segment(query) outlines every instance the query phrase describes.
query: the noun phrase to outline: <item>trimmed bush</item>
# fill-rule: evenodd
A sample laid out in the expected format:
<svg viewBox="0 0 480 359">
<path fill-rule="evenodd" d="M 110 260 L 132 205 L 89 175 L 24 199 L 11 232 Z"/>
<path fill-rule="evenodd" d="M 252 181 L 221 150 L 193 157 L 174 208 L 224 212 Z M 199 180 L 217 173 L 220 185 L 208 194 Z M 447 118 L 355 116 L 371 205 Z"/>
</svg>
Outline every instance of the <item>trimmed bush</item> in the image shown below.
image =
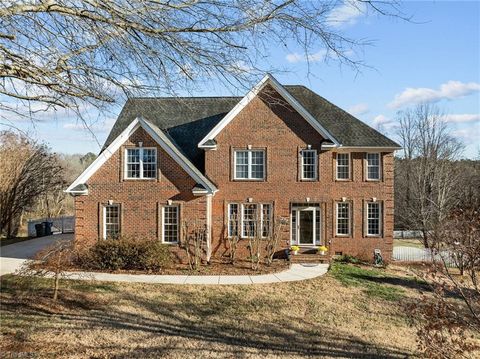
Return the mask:
<svg viewBox="0 0 480 359">
<path fill-rule="evenodd" d="M 128 238 L 119 238 L 121 239 L 103 240 L 99 241 L 80 256 L 80 264 L 83 268 L 101 270 L 139 270 L 158 271 L 171 262 L 170 252 L 168 246 L 153 240 L 136 240 Z"/>
</svg>

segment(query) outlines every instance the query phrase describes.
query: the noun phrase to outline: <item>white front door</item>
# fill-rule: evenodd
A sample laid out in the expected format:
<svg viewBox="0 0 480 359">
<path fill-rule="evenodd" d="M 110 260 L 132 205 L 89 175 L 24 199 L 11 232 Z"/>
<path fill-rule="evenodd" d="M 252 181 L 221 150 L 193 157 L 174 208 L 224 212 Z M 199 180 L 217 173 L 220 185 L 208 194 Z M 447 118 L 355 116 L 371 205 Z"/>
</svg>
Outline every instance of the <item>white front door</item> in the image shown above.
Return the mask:
<svg viewBox="0 0 480 359">
<path fill-rule="evenodd" d="M 292 209 L 292 244 L 305 245 L 310 246 L 315 245 L 319 242 L 319 238 L 320 228 L 316 228 L 320 226 L 319 216 L 320 214 L 318 207 L 298 207 Z"/>
</svg>

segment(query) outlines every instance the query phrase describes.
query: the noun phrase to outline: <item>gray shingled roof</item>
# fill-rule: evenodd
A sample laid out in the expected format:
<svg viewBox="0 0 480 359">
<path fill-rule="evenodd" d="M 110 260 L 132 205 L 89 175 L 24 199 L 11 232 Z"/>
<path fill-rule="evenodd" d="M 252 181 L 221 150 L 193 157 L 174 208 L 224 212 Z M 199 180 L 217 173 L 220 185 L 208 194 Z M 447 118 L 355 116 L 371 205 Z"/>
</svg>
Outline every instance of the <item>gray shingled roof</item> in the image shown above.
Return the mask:
<svg viewBox="0 0 480 359">
<path fill-rule="evenodd" d="M 203 172 L 204 166 L 203 150 L 198 148 L 198 144 L 210 131 L 241 99 L 241 97 L 185 97 L 183 98 L 132 98 L 127 101 L 111 131 L 105 143 L 104 149 L 137 117 L 143 117 L 165 132 L 185 155 Z M 304 86 L 284 86 L 305 108 L 326 129 L 344 146 L 391 147 L 400 147 L 396 143 Z"/>
</svg>

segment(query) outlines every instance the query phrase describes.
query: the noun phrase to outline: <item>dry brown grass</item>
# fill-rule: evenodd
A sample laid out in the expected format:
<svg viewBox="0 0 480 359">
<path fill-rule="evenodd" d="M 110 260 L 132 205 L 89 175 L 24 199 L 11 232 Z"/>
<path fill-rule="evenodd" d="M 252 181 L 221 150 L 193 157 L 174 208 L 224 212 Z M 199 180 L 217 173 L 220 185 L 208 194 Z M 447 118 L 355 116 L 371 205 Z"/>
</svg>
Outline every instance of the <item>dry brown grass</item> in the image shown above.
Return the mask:
<svg viewBox="0 0 480 359">
<path fill-rule="evenodd" d="M 37 357 L 102 358 L 142 358 L 263 357 L 345 357 L 368 358 L 374 357 L 401 358 L 415 355 L 415 330 L 408 325 L 408 316 L 404 308 L 408 302 L 418 297 L 418 289 L 409 284 L 403 286 L 399 296 L 388 301 L 367 291 L 361 286 L 347 286 L 340 281 L 337 273 L 311 280 L 299 282 L 265 285 L 235 286 L 190 286 L 69 282 L 61 293 L 59 303 L 53 307 L 48 300 L 44 281 L 23 285 L 34 290 L 36 294 L 18 295 L 25 293 L 14 277 L 3 278 L 1 300 L 2 335 L 0 346 L 3 357 L 15 357 L 21 353 L 36 353 Z M 385 286 L 401 286 L 400 282 Z"/>
</svg>

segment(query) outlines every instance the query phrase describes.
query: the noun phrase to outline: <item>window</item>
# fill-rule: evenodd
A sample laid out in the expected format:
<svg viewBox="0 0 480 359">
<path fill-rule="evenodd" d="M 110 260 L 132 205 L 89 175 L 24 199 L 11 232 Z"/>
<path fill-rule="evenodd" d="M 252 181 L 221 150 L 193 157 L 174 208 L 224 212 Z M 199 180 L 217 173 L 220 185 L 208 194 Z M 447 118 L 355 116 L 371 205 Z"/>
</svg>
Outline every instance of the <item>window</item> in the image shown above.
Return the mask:
<svg viewBox="0 0 480 359">
<path fill-rule="evenodd" d="M 350 203 L 348 202 L 338 202 L 337 205 L 337 225 L 336 234 L 339 235 L 349 235 L 350 233 Z"/>
<path fill-rule="evenodd" d="M 115 239 L 119 237 L 120 233 L 120 205 L 116 204 L 114 205 L 108 205 L 104 207 L 104 239 Z"/>
<path fill-rule="evenodd" d="M 367 169 L 367 180 L 380 180 L 380 154 L 378 153 L 367 153 L 366 155 Z"/>
<path fill-rule="evenodd" d="M 244 204 L 242 207 L 242 237 L 253 237 L 256 235 L 257 219 L 257 204 Z"/>
<path fill-rule="evenodd" d="M 270 204 L 263 204 L 261 205 L 262 209 L 262 215 L 261 219 L 262 225 L 262 237 L 267 237 L 271 235 L 270 230 L 271 207 Z"/>
<path fill-rule="evenodd" d="M 302 180 L 315 180 L 317 177 L 317 154 L 316 150 L 302 150 L 301 152 L 302 164 L 302 171 L 301 176 Z"/>
<path fill-rule="evenodd" d="M 265 150 L 242 150 L 240 151 L 235 151 L 234 156 L 234 160 L 235 164 L 234 169 L 234 179 L 263 180 L 265 175 Z"/>
<path fill-rule="evenodd" d="M 336 158 L 336 165 L 337 163 L 336 171 L 337 175 L 336 176 L 337 180 L 346 180 L 350 179 L 350 154 L 348 153 L 337 153 Z"/>
<path fill-rule="evenodd" d="M 228 236 L 230 237 L 237 236 L 238 234 L 239 212 L 239 205 L 236 203 L 230 203 L 228 206 Z"/>
<path fill-rule="evenodd" d="M 378 202 L 367 202 L 367 236 L 381 236 L 381 204 Z"/>
<path fill-rule="evenodd" d="M 157 161 L 156 150 L 155 148 L 126 148 L 126 165 L 125 178 L 130 179 L 152 179 L 156 178 Z"/>
<path fill-rule="evenodd" d="M 177 243 L 179 238 L 179 207 L 174 205 L 170 205 L 172 206 L 167 206 L 163 207 L 163 243 Z"/>
<path fill-rule="evenodd" d="M 253 237 L 257 235 L 257 230 L 260 230 L 262 237 L 266 237 L 270 235 L 272 210 L 271 204 L 244 204 L 230 203 L 228 206 L 228 233 L 229 237 L 236 236 L 239 232 L 239 226 L 241 229 L 241 237 L 244 238 Z"/>
</svg>

